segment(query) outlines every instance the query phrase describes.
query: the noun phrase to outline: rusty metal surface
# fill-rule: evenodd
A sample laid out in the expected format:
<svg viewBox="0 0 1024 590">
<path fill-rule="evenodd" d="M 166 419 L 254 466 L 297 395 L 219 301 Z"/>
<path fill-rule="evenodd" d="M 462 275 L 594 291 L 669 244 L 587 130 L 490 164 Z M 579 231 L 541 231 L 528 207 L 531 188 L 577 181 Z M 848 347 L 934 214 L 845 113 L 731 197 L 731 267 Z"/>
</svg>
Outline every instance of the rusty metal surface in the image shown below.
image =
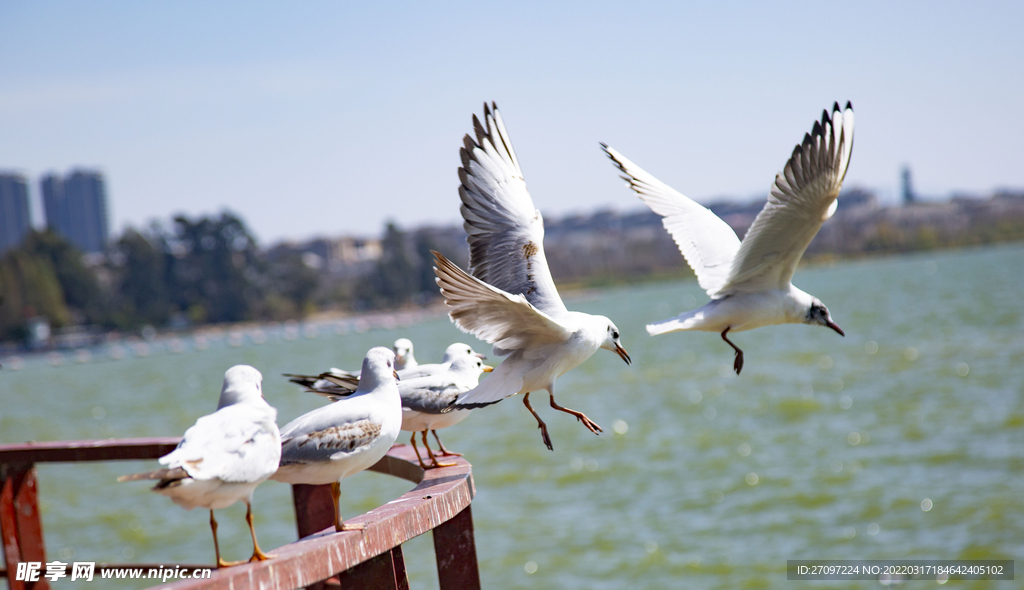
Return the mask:
<svg viewBox="0 0 1024 590">
<path fill-rule="evenodd" d="M 481 586 L 476 551 L 471 506 L 467 506 L 462 512 L 452 519 L 434 529 L 433 535 L 440 590 L 479 590 Z"/>
<path fill-rule="evenodd" d="M 339 587 L 343 590 L 397 590 L 396 570 L 393 549 L 376 556 L 338 575 Z"/>
<path fill-rule="evenodd" d="M 347 519 L 345 523 L 365 525 L 365 530 L 337 533 L 330 527 L 300 541 L 272 550 L 278 556 L 272 560 L 247 564 L 216 571 L 210 580 L 182 580 L 159 588 L 172 589 L 236 590 L 242 588 L 259 588 L 263 590 L 289 590 L 314 584 L 387 552 L 390 557 L 393 548 L 456 517 L 469 506 L 475 494 L 470 464 L 458 457 L 454 466 L 424 472 L 418 467 L 412 448 L 403 445 L 393 447 L 387 456 L 374 466 L 373 470 L 413 480 L 423 478 L 414 489 L 395 500 L 364 514 Z"/>
<path fill-rule="evenodd" d="M 401 544 L 391 550 L 396 581 L 397 590 L 410 590 L 407 573 L 405 565 L 403 550 Z"/>
<path fill-rule="evenodd" d="M 18 562 L 31 561 L 46 562 L 42 525 L 38 507 L 38 495 L 36 471 L 33 465 L 21 463 L 0 465 L 0 529 L 2 533 L 5 563 L 13 569 Z M 13 590 L 47 590 L 51 587 L 45 577 L 35 582 L 28 582 L 9 579 L 9 587 Z"/>
<path fill-rule="evenodd" d="M 263 590 L 283 590 L 310 586 L 336 575 L 345 589 L 364 576 L 379 576 L 386 588 L 408 589 L 401 544 L 440 525 L 442 538 L 451 538 L 456 547 L 438 553 L 439 572 L 471 571 L 473 575 L 459 574 L 452 580 L 476 580 L 475 585 L 455 586 L 442 584 L 442 588 L 479 588 L 469 506 L 475 493 L 470 464 L 458 457 L 452 467 L 422 471 L 410 446 L 395 446 L 371 470 L 399 477 L 418 484 L 412 491 L 368 513 L 346 519 L 345 523 L 365 525 L 365 530 L 334 533 L 329 486 L 295 486 L 293 491 L 297 506 L 317 507 L 318 512 L 298 519 L 299 530 L 309 534 L 299 541 L 274 550 L 275 559 L 218 570 L 207 580 L 184 580 L 158 587 L 172 589 L 220 589 L 259 588 Z M 87 441 L 67 441 L 0 445 L 0 481 L 0 523 L 3 527 L 4 558 L 9 566 L 20 561 L 45 561 L 41 523 L 39 519 L 34 463 L 154 459 L 176 448 L 178 437 Z M 49 587 L 45 580 L 30 586 L 8 579 L 11 588 L 38 590 Z M 358 588 L 377 587 L 374 577 Z M 471 566 L 453 563 L 470 558 Z M 325 491 L 328 511 L 324 510 Z M 454 519 L 454 524 L 443 526 Z"/>
<path fill-rule="evenodd" d="M 172 451 L 178 444 L 180 437 L 160 437 L 158 438 L 112 439 L 100 440 L 40 442 L 32 442 L 0 445 L 0 464 L 19 463 L 99 461 L 155 459 Z"/>
</svg>

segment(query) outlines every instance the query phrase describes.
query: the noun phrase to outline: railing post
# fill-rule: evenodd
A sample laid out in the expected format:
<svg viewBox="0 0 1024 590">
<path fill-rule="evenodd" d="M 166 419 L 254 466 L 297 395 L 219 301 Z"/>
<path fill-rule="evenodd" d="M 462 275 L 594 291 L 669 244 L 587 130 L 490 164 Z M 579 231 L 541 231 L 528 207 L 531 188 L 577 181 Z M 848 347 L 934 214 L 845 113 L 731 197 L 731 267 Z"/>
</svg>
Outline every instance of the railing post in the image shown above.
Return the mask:
<svg viewBox="0 0 1024 590">
<path fill-rule="evenodd" d="M 455 517 L 433 529 L 433 538 L 438 570 L 439 586 L 441 590 L 477 590 L 481 588 L 475 545 L 471 506 L 468 506 Z"/>
<path fill-rule="evenodd" d="M 36 471 L 33 463 L 0 464 L 0 536 L 2 536 L 4 556 L 8 572 L 8 585 L 11 590 L 49 590 L 50 585 L 44 577 L 46 560 L 42 526 L 38 506 L 38 496 Z M 18 562 L 38 562 L 42 564 L 39 574 L 39 580 L 35 582 L 20 581 L 16 580 Z"/>
<path fill-rule="evenodd" d="M 404 560 L 399 546 L 389 551 L 386 551 L 343 572 L 338 575 L 341 590 L 364 590 L 368 589 L 393 590 L 408 589 L 408 584 L 405 575 Z M 400 568 L 403 580 L 399 581 L 397 576 Z"/>
<path fill-rule="evenodd" d="M 298 536 L 301 539 L 324 530 L 335 525 L 335 511 L 330 485 L 317 485 L 296 484 L 292 486 Z"/>
</svg>

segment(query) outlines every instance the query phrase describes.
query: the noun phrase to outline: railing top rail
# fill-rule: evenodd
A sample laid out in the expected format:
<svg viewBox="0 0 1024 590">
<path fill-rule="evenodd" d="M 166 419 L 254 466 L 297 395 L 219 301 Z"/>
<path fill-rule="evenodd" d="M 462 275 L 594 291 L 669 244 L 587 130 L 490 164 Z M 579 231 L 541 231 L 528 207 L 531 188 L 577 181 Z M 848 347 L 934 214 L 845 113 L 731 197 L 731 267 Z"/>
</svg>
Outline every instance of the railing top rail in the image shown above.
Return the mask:
<svg viewBox="0 0 1024 590">
<path fill-rule="evenodd" d="M 177 446 L 181 437 L 153 437 L 145 438 L 109 439 L 95 440 L 31 442 L 0 445 L 0 464 L 10 463 L 70 462 L 152 459 L 168 453 Z"/>
<path fill-rule="evenodd" d="M 366 530 L 335 533 L 333 527 L 273 550 L 274 559 L 217 570 L 210 579 L 187 579 L 158 587 L 178 590 L 191 589 L 212 590 L 246 588 L 259 588 L 265 590 L 283 590 L 307 586 L 358 565 L 450 520 L 469 506 L 475 494 L 470 464 L 460 457 L 455 457 L 453 466 L 424 471 L 419 466 L 411 446 L 400 445 L 392 448 L 371 470 L 405 479 L 419 485 L 402 496 L 364 514 L 346 519 L 346 524 L 363 524 Z M 176 437 L 80 441 L 36 442 L 0 445 L 0 464 L 153 459 L 171 451 L 180 440 Z"/>
<path fill-rule="evenodd" d="M 346 519 L 346 524 L 364 524 L 365 530 L 336 533 L 333 527 L 271 551 L 277 557 L 267 561 L 251 563 L 215 571 L 211 579 L 196 579 L 182 580 L 159 588 L 179 590 L 225 590 L 241 588 L 258 588 L 266 590 L 283 590 L 306 586 L 358 565 L 373 556 L 381 554 L 452 519 L 470 505 L 475 493 L 470 464 L 459 457 L 454 457 L 454 466 L 423 471 L 418 465 L 411 446 L 394 446 L 372 470 L 420 482 L 415 488 L 400 497 L 364 514 Z"/>
</svg>

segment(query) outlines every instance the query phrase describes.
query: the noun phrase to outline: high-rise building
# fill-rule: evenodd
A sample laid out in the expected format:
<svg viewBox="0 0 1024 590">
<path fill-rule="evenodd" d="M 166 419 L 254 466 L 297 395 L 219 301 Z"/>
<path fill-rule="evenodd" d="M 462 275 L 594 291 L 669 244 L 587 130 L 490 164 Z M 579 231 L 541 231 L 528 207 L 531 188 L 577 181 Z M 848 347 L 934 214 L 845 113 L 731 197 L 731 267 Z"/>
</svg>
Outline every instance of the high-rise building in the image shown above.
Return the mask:
<svg viewBox="0 0 1024 590">
<path fill-rule="evenodd" d="M 64 178 L 52 173 L 42 177 L 41 184 L 47 227 L 64 237 L 83 252 L 103 252 L 109 235 L 105 188 L 103 178 L 99 172 L 84 170 L 74 170 Z"/>
<path fill-rule="evenodd" d="M 27 184 L 24 175 L 13 173 L 0 174 L 0 254 L 21 244 L 24 237 L 31 229 L 31 223 Z"/>
<path fill-rule="evenodd" d="M 909 166 L 903 166 L 901 173 L 901 186 L 902 200 L 904 205 L 912 205 L 916 200 L 916 196 L 913 190 L 911 178 L 911 172 Z"/>
</svg>

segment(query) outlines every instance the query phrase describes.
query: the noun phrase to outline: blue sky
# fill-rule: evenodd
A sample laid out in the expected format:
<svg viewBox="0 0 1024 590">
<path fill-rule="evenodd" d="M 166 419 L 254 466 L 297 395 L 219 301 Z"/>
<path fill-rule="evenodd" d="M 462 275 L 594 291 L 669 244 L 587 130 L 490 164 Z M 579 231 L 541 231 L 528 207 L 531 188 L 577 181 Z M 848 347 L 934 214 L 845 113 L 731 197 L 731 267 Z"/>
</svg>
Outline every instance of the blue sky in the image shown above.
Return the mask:
<svg viewBox="0 0 1024 590">
<path fill-rule="evenodd" d="M 699 3 L 543 2 L 491 3 L 218 2 L 7 2 L 0 3 L 0 168 L 29 174 L 35 198 L 40 173 L 86 165 L 106 172 L 113 230 L 182 212 L 193 215 L 229 208 L 241 214 L 262 242 L 344 234 L 376 235 L 387 218 L 406 226 L 458 221 L 458 147 L 485 99 L 498 101 L 538 208 L 550 216 L 609 207 L 626 211 L 642 206 L 598 149 L 604 140 L 664 181 L 699 201 L 766 194 L 775 173 L 821 111 L 835 101 L 852 100 L 857 114 L 856 146 L 846 184 L 876 188 L 888 199 L 897 195 L 900 166 L 910 164 L 918 192 L 941 197 L 956 191 L 986 193 L 998 187 L 1024 187 L 1024 34 L 1024 2 Z"/>
</svg>

